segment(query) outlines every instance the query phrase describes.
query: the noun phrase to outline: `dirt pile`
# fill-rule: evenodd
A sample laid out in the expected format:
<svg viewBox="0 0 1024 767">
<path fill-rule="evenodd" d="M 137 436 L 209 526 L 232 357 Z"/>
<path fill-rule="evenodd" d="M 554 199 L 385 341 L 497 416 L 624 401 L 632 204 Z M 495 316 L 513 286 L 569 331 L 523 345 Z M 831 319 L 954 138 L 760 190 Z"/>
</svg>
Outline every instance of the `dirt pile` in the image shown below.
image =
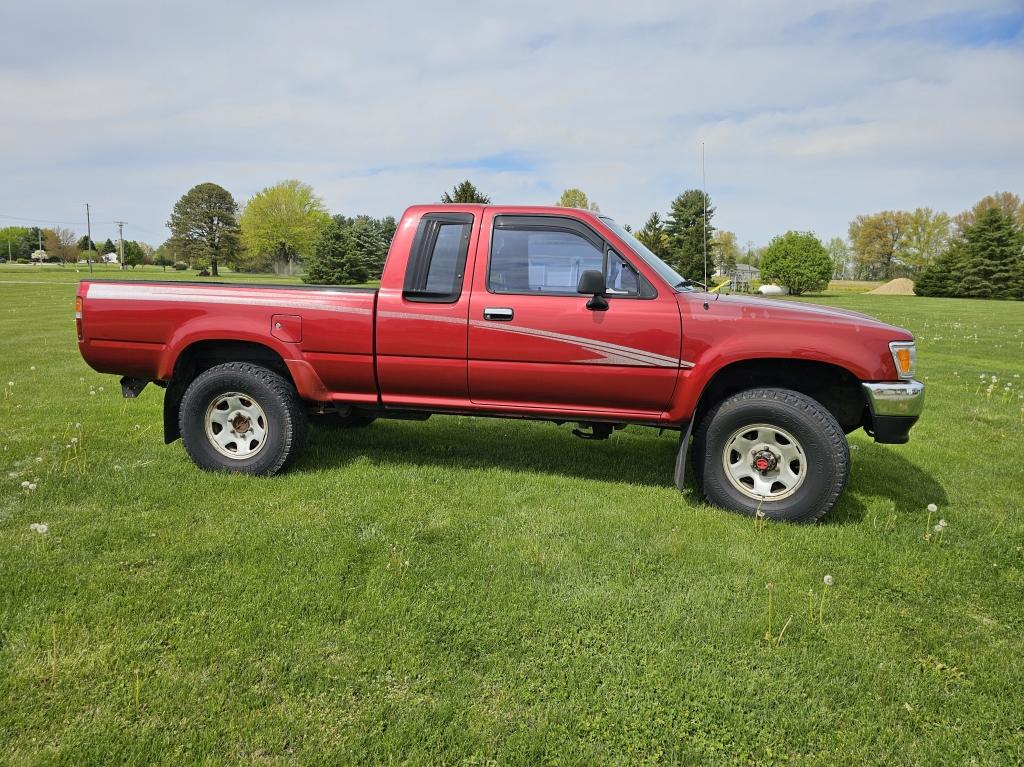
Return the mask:
<svg viewBox="0 0 1024 767">
<path fill-rule="evenodd" d="M 896 278 L 868 292 L 868 294 L 885 295 L 914 295 L 914 282 L 907 278 Z"/>
</svg>

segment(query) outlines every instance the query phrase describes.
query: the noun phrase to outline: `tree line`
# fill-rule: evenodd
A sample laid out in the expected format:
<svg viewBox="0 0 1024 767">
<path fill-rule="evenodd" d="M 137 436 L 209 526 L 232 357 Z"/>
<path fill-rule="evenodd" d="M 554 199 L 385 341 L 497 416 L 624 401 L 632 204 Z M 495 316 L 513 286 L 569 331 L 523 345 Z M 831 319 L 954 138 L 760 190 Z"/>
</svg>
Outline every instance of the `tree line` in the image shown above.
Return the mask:
<svg viewBox="0 0 1024 767">
<path fill-rule="evenodd" d="M 899 276 L 914 279 L 920 295 L 1024 298 L 1024 202 L 1009 191 L 987 196 L 956 217 L 924 207 L 912 211 L 890 210 L 855 217 L 848 226 L 848 238 L 833 238 L 824 244 L 811 232 L 785 232 L 765 246 L 740 248 L 735 233 L 714 227 L 715 207 L 702 189 L 688 189 L 671 200 L 664 213 L 652 212 L 635 235 L 644 245 L 691 281 L 704 282 L 706 252 L 709 274 L 731 275 L 740 262 L 760 268 L 762 282 L 777 282 L 795 293 L 821 291 L 831 279 L 888 280 Z M 305 281 L 330 284 L 378 280 L 397 225 L 394 217 L 332 215 L 310 185 L 288 179 L 258 191 L 241 208 L 228 190 L 214 183 L 197 184 L 176 202 L 167 223 L 172 236 L 157 249 L 138 241 L 124 241 L 123 263 L 128 267 L 143 263 L 182 269 L 191 267 L 216 276 L 221 265 L 240 271 L 291 274 L 301 270 Z M 12 260 L 29 261 L 42 243 L 47 260 L 76 263 L 91 254 L 115 253 L 119 248 L 109 239 L 99 245 L 62 227 L 43 228 L 13 226 L 0 229 L 0 256 L 5 245 Z M 441 194 L 441 203 L 490 204 L 489 197 L 467 179 Z M 600 208 L 579 188 L 568 188 L 554 204 L 596 211 Z"/>
</svg>

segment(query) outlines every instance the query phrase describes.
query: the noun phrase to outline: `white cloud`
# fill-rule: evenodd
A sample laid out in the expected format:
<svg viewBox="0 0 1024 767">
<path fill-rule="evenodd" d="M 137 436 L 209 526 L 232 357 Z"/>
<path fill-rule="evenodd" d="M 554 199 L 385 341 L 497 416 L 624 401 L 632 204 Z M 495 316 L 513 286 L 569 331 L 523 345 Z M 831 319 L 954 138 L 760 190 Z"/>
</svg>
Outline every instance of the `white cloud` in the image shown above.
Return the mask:
<svg viewBox="0 0 1024 767">
<path fill-rule="evenodd" d="M 433 200 L 467 175 L 498 202 L 550 203 L 564 186 L 580 186 L 618 220 L 639 224 L 652 209 L 664 211 L 673 195 L 699 183 L 698 145 L 706 141 L 709 190 L 718 208 L 718 224 L 759 243 L 788 228 L 811 228 L 824 235 L 842 234 L 851 216 L 876 209 L 925 205 L 957 211 L 996 189 L 1024 190 L 1024 47 L 1021 9 L 1015 2 L 850 3 L 837 1 L 818 4 L 680 3 L 520 3 L 497 10 L 459 4 L 204 4 L 40 3 L 4 14 L 10 27 L 25 31 L 0 60 L 0 92 L 23 107 L 0 116 L 0 214 L 78 221 L 83 200 L 94 204 L 98 231 L 115 218 L 127 218 L 132 236 L 159 242 L 170 206 L 190 185 L 211 179 L 229 188 L 241 200 L 280 178 L 296 177 L 313 184 L 334 211 L 398 214 L 409 203 Z"/>
</svg>

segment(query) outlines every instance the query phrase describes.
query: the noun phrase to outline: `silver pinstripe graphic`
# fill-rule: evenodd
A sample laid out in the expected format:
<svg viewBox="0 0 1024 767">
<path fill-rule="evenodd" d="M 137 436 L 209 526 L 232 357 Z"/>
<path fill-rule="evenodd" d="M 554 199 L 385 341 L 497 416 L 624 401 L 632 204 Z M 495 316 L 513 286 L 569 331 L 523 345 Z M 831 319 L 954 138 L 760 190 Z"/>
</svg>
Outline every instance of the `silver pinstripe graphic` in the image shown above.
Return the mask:
<svg viewBox="0 0 1024 767">
<path fill-rule="evenodd" d="M 213 287 L 159 286 L 91 283 L 88 288 L 87 299 L 146 301 L 175 301 L 179 302 L 225 304 L 287 309 L 302 309 L 371 316 L 372 310 L 360 307 L 350 307 L 319 302 L 298 300 L 288 297 L 270 299 L 241 295 L 237 289 L 220 289 Z M 600 364 L 674 368 L 693 368 L 695 363 L 635 348 L 584 337 L 503 323 L 497 323 L 480 320 L 470 320 L 468 324 L 483 329 L 533 337 L 574 345 L 599 356 L 599 359 L 582 359 L 573 361 L 586 364 Z M 451 317 L 401 311 L 379 311 L 377 317 L 393 319 L 411 319 L 461 325 L 467 322 L 461 317 Z M 344 295 L 342 291 L 335 292 L 318 291 L 327 295 Z"/>
<path fill-rule="evenodd" d="M 695 364 L 672 357 L 630 347 L 578 336 L 509 324 L 480 320 L 470 320 L 468 324 L 478 328 L 508 333 L 531 336 L 576 345 L 601 356 L 601 359 L 583 359 L 574 361 L 589 364 L 605 364 L 676 368 L 674 367 L 693 368 Z M 464 325 L 465 320 L 460 317 L 449 317 L 423 314 L 410 312 L 380 311 L 377 316 L 396 319 L 412 319 Z"/>
<path fill-rule="evenodd" d="M 360 307 L 350 307 L 310 301 L 304 301 L 287 298 L 277 299 L 268 299 L 239 295 L 239 291 L 227 291 L 214 288 L 200 288 L 192 290 L 179 286 L 165 288 L 154 286 L 138 287 L 130 285 L 110 284 L 89 284 L 87 299 L 145 301 L 165 301 L 169 300 L 188 303 L 209 303 L 313 310 L 363 315 L 371 315 L 373 310 Z M 340 295 L 340 292 L 327 295 Z"/>
</svg>

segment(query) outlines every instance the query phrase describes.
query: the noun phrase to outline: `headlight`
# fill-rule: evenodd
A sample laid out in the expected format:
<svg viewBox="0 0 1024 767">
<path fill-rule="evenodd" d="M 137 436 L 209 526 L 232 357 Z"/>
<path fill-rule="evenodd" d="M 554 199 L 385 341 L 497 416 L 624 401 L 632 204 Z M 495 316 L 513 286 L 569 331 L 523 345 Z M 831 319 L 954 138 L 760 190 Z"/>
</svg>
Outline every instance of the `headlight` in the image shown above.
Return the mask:
<svg viewBox="0 0 1024 767">
<path fill-rule="evenodd" d="M 897 373 L 900 379 L 907 380 L 913 378 L 916 365 L 916 346 L 914 342 L 898 341 L 900 342 L 890 342 L 889 346 Z"/>
</svg>

